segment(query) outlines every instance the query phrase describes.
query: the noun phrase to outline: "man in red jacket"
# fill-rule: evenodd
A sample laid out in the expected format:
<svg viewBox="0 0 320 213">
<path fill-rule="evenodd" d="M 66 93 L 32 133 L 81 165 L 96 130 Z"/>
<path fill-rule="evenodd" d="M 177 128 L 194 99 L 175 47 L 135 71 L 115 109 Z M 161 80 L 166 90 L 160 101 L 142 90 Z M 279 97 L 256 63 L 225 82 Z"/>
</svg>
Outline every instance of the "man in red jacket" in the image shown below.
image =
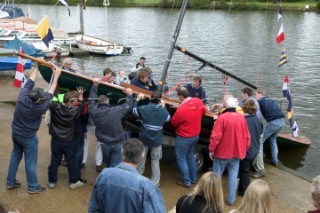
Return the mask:
<svg viewBox="0 0 320 213">
<path fill-rule="evenodd" d="M 235 111 L 238 104 L 238 100 L 232 97 L 226 98 L 226 105 L 227 109 L 219 116 L 214 125 L 211 135 L 210 139 L 209 152 L 210 158 L 213 159 L 213 171 L 218 173 L 221 177 L 226 167 L 228 170 L 229 175 L 228 180 L 228 188 L 229 190 L 227 202 L 229 205 L 233 205 L 236 199 L 236 195 L 237 179 L 239 168 L 239 161 L 245 158 L 246 153 L 250 146 L 250 134 L 246 123 L 245 116 Z"/>
<path fill-rule="evenodd" d="M 179 99 L 182 103 L 180 105 L 177 109 L 171 120 L 171 124 L 175 129 L 176 133 L 175 150 L 177 162 L 179 168 L 182 176 L 182 180 L 177 180 L 177 184 L 188 188 L 191 187 L 191 184 L 195 183 L 197 178 L 196 175 L 196 162 L 194 156 L 194 152 L 195 146 L 199 138 L 199 134 L 201 129 L 201 122 L 202 116 L 206 113 L 207 109 L 203 103 L 199 98 L 193 98 L 189 97 L 188 90 L 184 87 L 179 87 L 177 90 L 177 95 Z"/>
</svg>

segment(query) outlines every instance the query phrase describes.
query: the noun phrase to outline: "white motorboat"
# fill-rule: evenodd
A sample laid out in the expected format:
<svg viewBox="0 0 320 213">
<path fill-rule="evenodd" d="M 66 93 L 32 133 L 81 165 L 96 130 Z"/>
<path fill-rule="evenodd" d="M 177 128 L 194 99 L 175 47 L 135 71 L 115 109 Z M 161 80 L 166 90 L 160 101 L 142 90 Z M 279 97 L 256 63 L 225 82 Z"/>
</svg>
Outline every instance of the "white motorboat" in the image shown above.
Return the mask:
<svg viewBox="0 0 320 213">
<path fill-rule="evenodd" d="M 110 42 L 106 41 L 102 39 L 87 35 L 86 35 L 81 34 L 76 36 L 76 42 L 78 46 L 81 50 L 88 51 L 92 53 L 100 54 L 108 56 L 112 56 L 119 55 L 123 52 L 124 48 L 124 46 L 123 45 Z"/>
</svg>

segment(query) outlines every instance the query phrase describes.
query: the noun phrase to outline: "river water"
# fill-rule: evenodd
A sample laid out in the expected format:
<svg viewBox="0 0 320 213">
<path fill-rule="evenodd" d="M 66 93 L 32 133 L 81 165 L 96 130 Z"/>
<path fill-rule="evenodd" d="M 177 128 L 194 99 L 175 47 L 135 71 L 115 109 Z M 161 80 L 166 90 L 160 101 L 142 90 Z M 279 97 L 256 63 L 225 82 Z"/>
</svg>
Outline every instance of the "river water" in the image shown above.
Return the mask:
<svg viewBox="0 0 320 213">
<path fill-rule="evenodd" d="M 319 133 L 320 79 L 319 75 L 320 67 L 320 14 L 312 12 L 284 12 L 283 21 L 285 36 L 285 41 L 277 45 L 275 39 L 280 27 L 280 23 L 277 19 L 278 11 L 232 11 L 206 10 L 187 10 L 177 44 L 235 75 L 240 77 L 251 83 L 267 89 L 268 95 L 280 101 L 282 109 L 286 110 L 287 103 L 282 96 L 282 86 L 286 71 L 289 76 L 291 93 L 294 107 L 295 117 L 300 129 L 300 135 L 310 138 L 312 142 L 311 146 L 298 148 L 283 148 L 279 154 L 280 160 L 288 167 L 312 177 L 320 173 L 320 165 L 319 161 L 320 145 Z M 171 40 L 179 14 L 179 8 L 166 9 L 152 8 L 107 8 L 106 13 L 103 7 L 88 7 L 84 12 L 85 33 L 91 35 L 122 43 L 126 46 L 132 47 L 133 53 L 129 56 L 106 57 L 88 56 L 74 59 L 76 67 L 93 76 L 101 76 L 103 68 L 110 67 L 115 71 L 124 70 L 129 73 L 142 55 L 147 58 L 146 64 L 152 68 L 157 81 L 159 80 L 166 60 Z M 70 6 L 71 14 L 69 18 L 65 6 L 19 5 L 31 17 L 39 21 L 47 13 L 52 27 L 62 29 L 72 33 L 80 30 L 79 8 Z M 210 99 L 210 103 L 221 101 L 224 89 L 228 92 L 240 97 L 240 90 L 245 86 L 231 79 L 230 79 L 226 88 L 221 79 L 222 75 L 211 68 L 207 67 L 198 72 L 204 77 L 203 85 Z M 171 88 L 183 77 L 187 77 L 202 64 L 175 50 L 169 69 L 168 83 Z M 287 65 L 279 69 L 277 65 L 282 49 L 286 50 L 288 61 Z M 285 132 L 290 131 L 287 124 Z"/>
</svg>

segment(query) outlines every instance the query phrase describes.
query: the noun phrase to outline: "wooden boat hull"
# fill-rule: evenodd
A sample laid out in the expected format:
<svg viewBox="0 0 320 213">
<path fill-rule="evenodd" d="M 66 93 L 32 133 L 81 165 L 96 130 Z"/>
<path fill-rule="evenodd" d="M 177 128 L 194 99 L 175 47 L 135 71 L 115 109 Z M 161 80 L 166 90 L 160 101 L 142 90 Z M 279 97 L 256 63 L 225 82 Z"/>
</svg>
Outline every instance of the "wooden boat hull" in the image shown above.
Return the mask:
<svg viewBox="0 0 320 213">
<path fill-rule="evenodd" d="M 151 92 L 140 89 L 129 84 L 121 83 L 121 87 L 116 85 L 107 83 L 101 83 L 98 88 L 98 94 L 103 94 L 107 95 L 110 99 L 111 103 L 117 103 L 127 96 L 123 92 L 127 86 L 128 87 L 132 88 L 135 94 L 139 94 L 141 92 L 145 93 L 146 98 L 151 96 Z M 76 73 L 72 73 L 67 71 L 63 71 L 59 79 L 58 84 L 61 87 L 67 88 L 71 90 L 75 90 L 79 86 L 83 86 L 88 92 L 92 85 L 92 79 L 89 77 L 81 75 Z M 214 124 L 213 115 L 215 114 L 212 112 L 208 112 L 202 119 L 202 126 L 200 136 L 199 143 L 204 145 L 208 145 L 211 133 L 212 128 Z M 289 146 L 309 145 L 311 142 L 308 138 L 300 137 L 295 138 L 287 134 L 279 134 L 278 139 L 278 143 L 284 145 Z M 52 71 L 51 69 L 45 66 L 39 65 L 39 69 L 41 74 L 46 81 L 50 82 Z M 171 115 L 173 115 L 176 109 L 171 106 L 178 101 L 169 98 L 165 98 L 167 108 Z M 130 126 L 138 129 L 140 125 L 138 121 L 129 115 L 126 119 L 126 123 Z M 174 136 L 174 129 L 168 122 L 164 127 L 164 134 Z"/>
<path fill-rule="evenodd" d="M 110 56 L 120 55 L 124 50 L 124 49 L 123 45 L 110 42 L 94 37 L 86 35 L 77 35 L 76 37 L 76 41 L 79 48 L 85 51 L 88 51 L 92 53 Z"/>
</svg>

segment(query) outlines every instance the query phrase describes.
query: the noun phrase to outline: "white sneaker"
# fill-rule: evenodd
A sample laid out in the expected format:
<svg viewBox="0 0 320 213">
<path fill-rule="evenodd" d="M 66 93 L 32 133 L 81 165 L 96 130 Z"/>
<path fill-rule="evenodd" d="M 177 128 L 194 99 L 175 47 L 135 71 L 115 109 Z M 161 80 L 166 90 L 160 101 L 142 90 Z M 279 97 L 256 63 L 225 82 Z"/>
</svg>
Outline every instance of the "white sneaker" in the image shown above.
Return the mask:
<svg viewBox="0 0 320 213">
<path fill-rule="evenodd" d="M 80 180 L 79 180 L 75 183 L 73 183 L 69 184 L 69 188 L 72 189 L 74 189 L 84 186 L 84 182 L 83 182 Z"/>
<path fill-rule="evenodd" d="M 56 184 L 57 183 L 52 183 L 48 182 L 47 185 L 50 189 L 51 189 L 55 188 Z"/>
</svg>

